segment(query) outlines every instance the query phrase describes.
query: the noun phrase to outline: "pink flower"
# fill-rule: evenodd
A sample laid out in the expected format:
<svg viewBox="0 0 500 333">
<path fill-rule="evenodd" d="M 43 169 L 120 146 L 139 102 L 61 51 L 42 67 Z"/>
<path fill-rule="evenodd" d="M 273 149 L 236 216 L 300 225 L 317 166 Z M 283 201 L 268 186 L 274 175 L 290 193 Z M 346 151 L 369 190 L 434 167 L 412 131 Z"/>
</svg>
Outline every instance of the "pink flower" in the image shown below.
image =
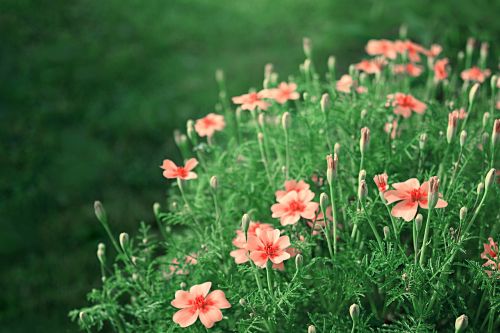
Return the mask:
<svg viewBox="0 0 500 333">
<path fill-rule="evenodd" d="M 270 98 L 274 99 L 277 103 L 282 104 L 286 103 L 289 100 L 296 100 L 300 98 L 300 94 L 296 90 L 298 84 L 292 83 L 281 82 L 278 87 L 274 89 L 270 89 L 267 93 Z"/>
<path fill-rule="evenodd" d="M 332 209 L 331 206 L 327 207 L 326 212 L 327 220 L 325 221 L 324 215 L 322 211 L 318 209 L 317 213 L 318 213 L 312 220 L 308 221 L 307 220 L 307 224 L 310 228 L 314 228 L 313 229 L 312 235 L 317 235 L 326 227 L 326 223 L 330 223 L 334 221 L 333 220 Z"/>
<path fill-rule="evenodd" d="M 176 166 L 175 163 L 168 159 L 164 160 L 162 166 L 159 167 L 163 169 L 163 176 L 168 179 L 173 179 L 175 178 L 185 180 L 196 179 L 198 175 L 190 170 L 194 169 L 198 165 L 198 161 L 194 158 L 192 158 L 185 162 L 185 166 Z"/>
<path fill-rule="evenodd" d="M 397 55 L 397 54 L 394 43 L 393 42 L 388 40 L 383 39 L 381 40 L 369 40 L 366 46 L 366 52 L 370 55 L 380 55 L 385 57 L 386 58 L 391 59 L 395 59 Z"/>
<path fill-rule="evenodd" d="M 211 137 L 215 131 L 221 131 L 224 129 L 225 125 L 224 117 L 222 115 L 218 115 L 213 113 L 211 113 L 203 118 L 197 120 L 194 127 L 199 136 L 202 137 L 206 136 Z"/>
<path fill-rule="evenodd" d="M 395 139 L 398 134 L 398 137 L 400 133 L 398 131 L 398 122 L 395 118 L 392 122 L 392 123 L 389 122 L 385 123 L 384 127 L 384 131 L 389 134 L 390 132 L 390 137 L 391 139 Z"/>
<path fill-rule="evenodd" d="M 430 49 L 425 52 L 427 57 L 434 58 L 435 58 L 442 52 L 442 48 L 440 45 L 436 44 L 432 44 Z"/>
<path fill-rule="evenodd" d="M 417 112 L 415 113 L 423 114 L 427 108 L 426 104 L 411 96 L 413 95 L 400 93 L 399 92 L 394 94 L 388 95 L 388 98 L 394 108 L 393 112 L 397 115 L 400 115 L 406 118 L 410 117 L 412 111 Z"/>
<path fill-rule="evenodd" d="M 489 77 L 490 73 L 491 73 L 489 69 L 486 69 L 483 71 L 479 68 L 476 66 L 472 67 L 472 68 L 465 70 L 461 72 L 461 76 L 462 80 L 467 81 L 473 81 L 481 83 L 488 77 Z"/>
<path fill-rule="evenodd" d="M 351 76 L 349 75 L 343 75 L 336 83 L 336 90 L 340 92 L 346 93 L 350 93 L 351 92 L 351 88 L 353 84 L 353 80 Z"/>
<path fill-rule="evenodd" d="M 239 248 L 230 252 L 230 256 L 234 258 L 236 264 L 241 264 L 246 262 L 250 259 L 248 257 L 249 253 L 247 249 L 247 243 L 244 232 L 240 230 L 236 230 L 237 237 L 232 240 L 233 245 Z M 267 230 L 271 230 L 273 229 L 271 225 L 257 222 L 251 222 L 248 229 L 247 233 L 249 237 L 256 235 L 256 229 Z"/>
<path fill-rule="evenodd" d="M 237 104 L 241 104 L 241 110 L 247 110 L 252 111 L 257 107 L 261 110 L 265 110 L 271 105 L 263 100 L 268 94 L 264 91 L 260 92 L 254 92 L 246 94 L 240 96 L 236 96 L 232 98 L 233 103 Z"/>
<path fill-rule="evenodd" d="M 412 63 L 408 63 L 410 64 L 402 65 L 394 65 L 393 70 L 394 74 L 405 74 L 405 73 L 412 77 L 418 77 L 422 72 L 422 67 L 416 65 Z"/>
<path fill-rule="evenodd" d="M 447 67 L 449 62 L 447 58 L 443 58 L 445 59 L 438 60 L 435 62 L 434 67 L 434 78 L 436 82 L 444 80 L 448 77 Z"/>
<path fill-rule="evenodd" d="M 458 120 L 459 119 L 461 120 L 466 118 L 467 117 L 467 113 L 464 108 L 460 108 L 460 109 L 454 110 L 451 112 L 454 116 L 455 114 Z"/>
<path fill-rule="evenodd" d="M 299 193 L 304 190 L 309 190 L 310 186 L 310 185 L 306 183 L 302 180 L 298 181 L 298 182 L 294 180 L 288 180 L 290 181 L 285 181 L 285 190 L 276 190 L 275 195 L 277 200 L 279 199 L 288 193 L 292 191 Z"/>
<path fill-rule="evenodd" d="M 378 188 L 379 192 L 383 193 L 386 192 L 386 191 L 388 187 L 387 180 L 388 182 L 388 175 L 385 173 L 377 175 L 374 177 L 374 181 Z"/>
<path fill-rule="evenodd" d="M 412 62 L 420 62 L 420 55 L 418 55 L 422 53 L 422 54 L 426 53 L 426 50 L 420 45 L 409 40 L 405 40 L 407 41 L 396 41 L 394 44 L 394 48 L 401 54 L 405 54 L 405 52 L 408 56 L 408 59 Z"/>
<path fill-rule="evenodd" d="M 290 241 L 288 236 L 280 236 L 280 230 L 276 229 L 272 230 L 265 230 L 257 229 L 255 236 L 249 236 L 247 248 L 250 252 L 249 258 L 258 266 L 264 268 L 269 260 L 274 264 L 279 264 L 291 257 L 289 252 L 285 251 L 290 245 Z"/>
<path fill-rule="evenodd" d="M 358 71 L 363 71 L 368 74 L 375 74 L 380 73 L 382 68 L 385 63 L 386 62 L 382 59 L 378 58 L 371 60 L 363 60 L 355 65 L 355 69 L 360 70 Z"/>
<path fill-rule="evenodd" d="M 488 237 L 488 243 L 483 244 L 484 250 L 481 254 L 481 258 L 487 261 L 481 266 L 489 268 L 485 272 L 491 277 L 491 276 L 495 270 L 500 271 L 500 259 L 498 255 L 499 252 L 498 243 L 494 242 L 493 237 Z"/>
<path fill-rule="evenodd" d="M 399 201 L 391 210 L 391 214 L 396 217 L 400 217 L 407 221 L 411 221 L 417 213 L 418 206 L 424 209 L 428 209 L 428 203 L 429 181 L 424 182 L 421 186 L 419 182 L 416 178 L 412 178 L 404 182 L 391 184 L 395 190 L 389 190 L 384 193 L 384 197 L 389 205 L 390 204 Z M 436 208 L 443 208 L 447 206 L 447 202 L 439 198 L 435 207 Z"/>
<path fill-rule="evenodd" d="M 276 200 L 279 201 L 271 207 L 273 218 L 280 218 L 280 222 L 283 226 L 291 224 L 294 224 L 302 217 L 306 219 L 311 219 L 315 217 L 315 212 L 319 206 L 319 204 L 311 201 L 314 197 L 315 194 L 309 190 L 304 190 L 297 193 L 296 191 L 292 191 Z"/>
<path fill-rule="evenodd" d="M 203 325 L 207 328 L 211 328 L 217 322 L 222 320 L 222 313 L 219 309 L 226 309 L 231 307 L 225 296 L 224 292 L 220 290 L 215 290 L 209 294 L 212 282 L 206 282 L 199 285 L 192 286 L 189 291 L 180 290 L 176 291 L 174 300 L 172 300 L 171 305 L 176 308 L 181 309 L 174 314 L 173 321 L 184 328 L 194 324 L 199 317 Z"/>
</svg>

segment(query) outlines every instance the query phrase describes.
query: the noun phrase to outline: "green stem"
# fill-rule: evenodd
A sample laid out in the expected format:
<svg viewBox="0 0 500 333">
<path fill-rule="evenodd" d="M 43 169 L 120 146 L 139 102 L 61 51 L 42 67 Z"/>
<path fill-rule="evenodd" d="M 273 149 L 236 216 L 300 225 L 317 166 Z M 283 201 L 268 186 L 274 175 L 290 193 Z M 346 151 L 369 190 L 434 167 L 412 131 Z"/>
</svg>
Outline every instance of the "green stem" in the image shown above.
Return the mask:
<svg viewBox="0 0 500 333">
<path fill-rule="evenodd" d="M 332 211 L 333 220 L 332 224 L 333 230 L 333 252 L 336 256 L 337 250 L 337 212 L 336 207 L 334 201 L 335 196 L 334 195 L 333 185 L 333 181 L 329 184 L 330 196 L 330 200 Z M 324 219 L 326 225 L 328 225 L 328 221 L 327 216 L 325 211 L 323 211 Z"/>
<path fill-rule="evenodd" d="M 359 201 L 366 216 L 368 220 L 370 226 L 374 234 L 379 246 L 382 251 L 383 249 L 383 245 L 381 237 L 378 232 L 376 228 L 376 227 L 367 211 L 364 203 L 363 200 L 359 200 Z"/>
<path fill-rule="evenodd" d="M 427 217 L 423 240 L 421 253 L 420 258 L 420 265 L 423 269 L 424 265 L 425 257 L 429 235 L 430 227 L 430 219 L 432 211 L 432 210 L 429 206 L 429 211 Z"/>
</svg>

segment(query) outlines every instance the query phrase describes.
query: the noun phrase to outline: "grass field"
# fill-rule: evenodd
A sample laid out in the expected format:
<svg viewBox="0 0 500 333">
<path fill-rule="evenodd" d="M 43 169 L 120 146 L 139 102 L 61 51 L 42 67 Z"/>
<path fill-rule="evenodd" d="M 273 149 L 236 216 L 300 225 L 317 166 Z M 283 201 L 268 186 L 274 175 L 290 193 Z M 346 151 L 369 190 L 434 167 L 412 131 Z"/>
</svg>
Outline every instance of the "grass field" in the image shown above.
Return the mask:
<svg viewBox="0 0 500 333">
<path fill-rule="evenodd" d="M 139 220 L 153 220 L 151 203 L 164 197 L 165 185 L 158 167 L 164 156 L 177 156 L 171 134 L 176 127 L 183 127 L 187 119 L 211 111 L 218 97 L 213 72 L 222 67 L 226 72 L 230 95 L 242 94 L 248 87 L 261 84 L 264 63 L 278 63 L 276 70 L 285 78 L 303 58 L 301 42 L 303 36 L 309 36 L 315 45 L 315 61 L 326 66 L 327 55 L 336 54 L 338 69 L 344 73 L 346 65 L 358 60 L 368 38 L 395 37 L 402 22 L 408 25 L 410 37 L 424 44 L 441 42 L 449 54 L 455 54 L 469 35 L 491 43 L 493 55 L 490 59 L 494 65 L 498 59 L 493 46 L 500 44 L 499 2 L 481 1 L 287 1 L 148 1 L 27 1 L 4 0 L 0 4 L 0 147 L 0 213 L 3 229 L 0 235 L 1 272 L 0 325 L 7 332 L 71 332 L 76 330 L 67 317 L 68 309 L 80 306 L 89 287 L 97 284 L 99 268 L 94 255 L 97 242 L 105 237 L 93 214 L 92 203 L 96 198 L 105 202 L 114 229 L 118 231 L 135 231 Z"/>
</svg>

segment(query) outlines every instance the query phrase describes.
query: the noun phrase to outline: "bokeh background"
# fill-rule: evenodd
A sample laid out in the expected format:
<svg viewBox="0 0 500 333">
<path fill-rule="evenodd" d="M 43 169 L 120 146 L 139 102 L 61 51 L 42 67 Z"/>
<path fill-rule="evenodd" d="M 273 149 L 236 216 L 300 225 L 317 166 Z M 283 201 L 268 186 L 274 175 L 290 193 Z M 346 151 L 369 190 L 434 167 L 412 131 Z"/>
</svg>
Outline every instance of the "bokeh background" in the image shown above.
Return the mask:
<svg viewBox="0 0 500 333">
<path fill-rule="evenodd" d="M 390 1 L 370 0 L 342 1 L 325 0 L 251 1 L 221 0 L 100 0 L 1 0 L 0 5 L 0 246 L 0 332 L 75 332 L 78 328 L 68 320 L 67 313 L 70 309 L 84 305 L 86 292 L 99 284 L 99 268 L 95 255 L 97 242 L 107 239 L 93 215 L 93 201 L 98 198 L 105 203 L 115 233 L 125 231 L 133 233 L 141 220 L 152 221 L 152 203 L 164 199 L 166 184 L 158 167 L 164 157 L 180 158 L 171 136 L 174 128 L 183 128 L 186 120 L 213 111 L 217 96 L 214 74 L 216 67 L 225 69 L 230 94 L 235 95 L 261 85 L 264 63 L 272 62 L 283 79 L 295 72 L 303 58 L 301 42 L 303 36 L 309 36 L 314 42 L 314 60 L 320 69 L 325 67 L 328 54 L 336 55 L 340 72 L 362 56 L 365 43 L 370 38 L 396 38 L 401 23 L 408 25 L 409 37 L 427 46 L 438 41 L 453 60 L 469 35 L 497 46 L 500 36 L 500 1 L 439 0 Z M 495 65 L 498 58 L 489 58 Z"/>
</svg>

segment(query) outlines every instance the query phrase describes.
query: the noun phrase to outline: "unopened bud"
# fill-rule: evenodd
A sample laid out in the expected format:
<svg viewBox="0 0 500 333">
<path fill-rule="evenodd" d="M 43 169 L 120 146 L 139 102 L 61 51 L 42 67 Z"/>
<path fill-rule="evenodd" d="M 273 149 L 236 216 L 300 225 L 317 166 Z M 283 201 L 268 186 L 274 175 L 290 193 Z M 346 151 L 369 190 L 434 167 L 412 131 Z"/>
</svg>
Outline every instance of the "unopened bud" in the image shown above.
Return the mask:
<svg viewBox="0 0 500 333">
<path fill-rule="evenodd" d="M 273 64 L 271 63 L 267 63 L 264 68 L 264 78 L 269 79 L 273 72 Z"/>
<path fill-rule="evenodd" d="M 186 124 L 187 134 L 188 138 L 193 142 L 197 141 L 196 140 L 196 138 L 194 126 L 194 121 L 190 119 L 191 120 L 188 120 Z"/>
<path fill-rule="evenodd" d="M 330 99 L 328 94 L 326 93 L 322 95 L 320 103 L 321 111 L 326 114 L 328 111 L 330 104 Z"/>
<path fill-rule="evenodd" d="M 321 193 L 320 198 L 320 206 L 323 211 L 327 211 L 326 210 L 328 206 L 328 201 L 329 199 L 327 194 L 325 193 Z"/>
<path fill-rule="evenodd" d="M 498 84 L 498 77 L 497 75 L 493 75 L 490 80 L 490 85 L 492 92 L 495 92 Z"/>
<path fill-rule="evenodd" d="M 480 53 L 480 60 L 483 64 L 485 62 L 488 54 L 489 44 L 487 42 L 483 42 L 482 44 L 481 42 Z"/>
<path fill-rule="evenodd" d="M 95 214 L 97 218 L 100 222 L 104 224 L 107 223 L 107 217 L 106 212 L 101 202 L 99 201 L 95 201 L 94 204 L 94 208 Z"/>
<path fill-rule="evenodd" d="M 405 40 L 407 37 L 407 30 L 408 30 L 406 25 L 404 24 L 402 24 L 399 29 L 399 37 L 401 40 Z"/>
<path fill-rule="evenodd" d="M 500 139 L 500 119 L 495 119 L 494 123 L 491 137 L 492 141 L 492 145 L 496 145 Z"/>
<path fill-rule="evenodd" d="M 329 71 L 333 72 L 335 70 L 336 58 L 333 56 L 329 56 L 327 62 L 327 64 Z"/>
<path fill-rule="evenodd" d="M 460 210 L 459 215 L 460 221 L 463 221 L 465 218 L 467 214 L 468 210 L 466 207 L 462 207 Z"/>
<path fill-rule="evenodd" d="M 366 117 L 367 113 L 368 113 L 366 109 L 363 109 L 360 114 L 360 118 L 363 119 Z"/>
<path fill-rule="evenodd" d="M 485 186 L 487 189 L 491 187 L 495 180 L 496 172 L 497 171 L 493 168 L 491 169 L 490 169 L 485 178 Z"/>
<path fill-rule="evenodd" d="M 307 333 L 316 333 L 316 329 L 314 325 L 309 325 L 308 328 Z"/>
<path fill-rule="evenodd" d="M 216 82 L 220 85 L 222 85 L 224 82 L 224 73 L 222 69 L 217 69 L 215 72 L 215 76 Z"/>
<path fill-rule="evenodd" d="M 360 145 L 360 149 L 362 156 L 367 150 L 369 145 L 370 137 L 370 131 L 368 127 L 363 127 L 361 130 Z"/>
<path fill-rule="evenodd" d="M 361 181 L 366 179 L 366 171 L 363 169 L 359 171 L 358 176 L 358 181 L 361 182 Z"/>
<path fill-rule="evenodd" d="M 241 228 L 244 233 L 246 234 L 251 221 L 249 216 L 248 214 L 244 214 L 242 218 L 241 224 Z"/>
<path fill-rule="evenodd" d="M 311 58 L 312 50 L 312 43 L 310 39 L 306 37 L 304 37 L 303 40 L 303 46 L 304 54 L 305 54 L 307 58 Z"/>
<path fill-rule="evenodd" d="M 258 116 L 258 122 L 259 126 L 264 127 L 265 125 L 265 115 L 264 113 L 260 113 Z"/>
<path fill-rule="evenodd" d="M 160 217 L 159 216 L 161 207 L 159 203 L 157 202 L 156 201 L 153 205 L 153 211 L 156 218 Z"/>
<path fill-rule="evenodd" d="M 240 306 L 245 307 L 247 303 L 245 299 L 243 298 L 242 297 L 239 301 Z"/>
<path fill-rule="evenodd" d="M 85 321 L 87 317 L 86 313 L 84 311 L 80 311 L 79 314 L 79 318 L 80 322 L 83 322 L 81 323 L 85 322 Z"/>
<path fill-rule="evenodd" d="M 360 310 L 358 305 L 356 304 L 352 304 L 349 309 L 349 313 L 353 321 L 353 322 L 357 322 L 358 318 L 359 318 Z"/>
<path fill-rule="evenodd" d="M 455 333 L 459 333 L 464 332 L 468 325 L 468 318 L 467 316 L 463 314 L 456 319 L 455 324 Z"/>
<path fill-rule="evenodd" d="M 485 112 L 483 115 L 482 122 L 482 128 L 484 129 L 487 125 L 490 117 L 490 113 L 489 112 Z"/>
<path fill-rule="evenodd" d="M 104 243 L 99 243 L 98 246 L 97 253 L 97 257 L 101 265 L 105 265 L 106 260 L 105 253 L 106 248 Z"/>
<path fill-rule="evenodd" d="M 456 132 L 458 119 L 458 115 L 454 112 L 450 113 L 449 112 L 448 119 L 447 136 L 447 140 L 448 144 L 450 144 Z"/>
<path fill-rule="evenodd" d="M 216 176 L 212 176 L 210 180 L 210 187 L 215 191 L 217 191 L 218 187 L 218 180 Z"/>
<path fill-rule="evenodd" d="M 361 180 L 359 183 L 358 190 L 358 197 L 360 201 L 362 201 L 367 197 L 368 193 L 367 185 L 365 180 Z"/>
<path fill-rule="evenodd" d="M 390 228 L 388 226 L 384 226 L 383 229 L 384 239 L 388 240 L 387 239 L 389 238 L 390 234 Z"/>
<path fill-rule="evenodd" d="M 420 230 L 422 226 L 423 220 L 423 216 L 421 214 L 417 214 L 416 218 L 415 219 L 415 224 L 417 232 L 420 231 Z"/>
<path fill-rule="evenodd" d="M 303 256 L 301 254 L 297 254 L 295 258 L 295 262 L 296 270 L 299 271 L 303 264 Z"/>
<path fill-rule="evenodd" d="M 490 140 L 490 137 L 488 133 L 486 132 L 484 132 L 482 136 L 482 145 L 484 150 L 487 146 Z"/>
<path fill-rule="evenodd" d="M 123 232 L 119 236 L 119 242 L 121 247 L 123 251 L 126 251 L 128 244 L 129 240 L 129 236 L 128 234 Z"/>
<path fill-rule="evenodd" d="M 259 132 L 257 136 L 258 136 L 258 140 L 260 144 L 262 144 L 264 140 L 264 134 L 261 132 Z"/>
<path fill-rule="evenodd" d="M 459 51 L 457 55 L 457 58 L 459 62 L 463 61 L 463 60 L 465 56 L 463 51 Z"/>
<path fill-rule="evenodd" d="M 466 48 L 466 52 L 469 57 L 472 53 L 475 45 L 475 39 L 471 37 L 470 36 L 467 40 Z"/>
<path fill-rule="evenodd" d="M 481 196 L 484 191 L 484 189 L 485 187 L 483 182 L 480 182 L 477 187 L 477 188 L 476 192 L 478 196 Z"/>
<path fill-rule="evenodd" d="M 333 156 L 330 154 L 326 156 L 327 162 L 327 180 L 330 185 L 335 177 L 336 177 L 337 173 L 337 168 L 338 158 L 336 154 L 333 155 Z"/>
<path fill-rule="evenodd" d="M 181 281 L 180 286 L 181 289 L 185 289 L 187 286 L 188 285 L 184 282 L 182 282 Z"/>
<path fill-rule="evenodd" d="M 472 87 L 469 92 L 469 105 L 472 105 L 474 101 L 475 97 L 476 94 L 480 86 L 480 84 L 479 83 L 475 83 Z"/>
<path fill-rule="evenodd" d="M 460 137 L 460 146 L 463 147 L 464 147 L 467 137 L 467 133 L 464 129 L 462 132 L 461 130 Z"/>
<path fill-rule="evenodd" d="M 283 128 L 286 133 L 289 127 L 290 127 L 291 121 L 291 117 L 289 112 L 285 112 L 282 116 L 281 123 Z"/>
<path fill-rule="evenodd" d="M 419 138 L 419 146 L 420 150 L 423 150 L 425 147 L 425 145 L 427 141 L 428 137 L 426 133 L 422 133 Z"/>
<path fill-rule="evenodd" d="M 303 66 L 305 75 L 308 76 L 309 76 L 311 67 L 311 61 L 310 59 L 306 59 L 304 62 Z"/>
<path fill-rule="evenodd" d="M 340 152 L 341 145 L 339 143 L 335 143 L 334 148 L 334 154 L 338 155 Z"/>
<path fill-rule="evenodd" d="M 432 177 L 431 177 L 429 181 L 428 198 L 428 203 L 429 209 L 434 209 L 438 201 L 439 197 L 439 181 L 438 177 L 434 176 Z"/>
</svg>

